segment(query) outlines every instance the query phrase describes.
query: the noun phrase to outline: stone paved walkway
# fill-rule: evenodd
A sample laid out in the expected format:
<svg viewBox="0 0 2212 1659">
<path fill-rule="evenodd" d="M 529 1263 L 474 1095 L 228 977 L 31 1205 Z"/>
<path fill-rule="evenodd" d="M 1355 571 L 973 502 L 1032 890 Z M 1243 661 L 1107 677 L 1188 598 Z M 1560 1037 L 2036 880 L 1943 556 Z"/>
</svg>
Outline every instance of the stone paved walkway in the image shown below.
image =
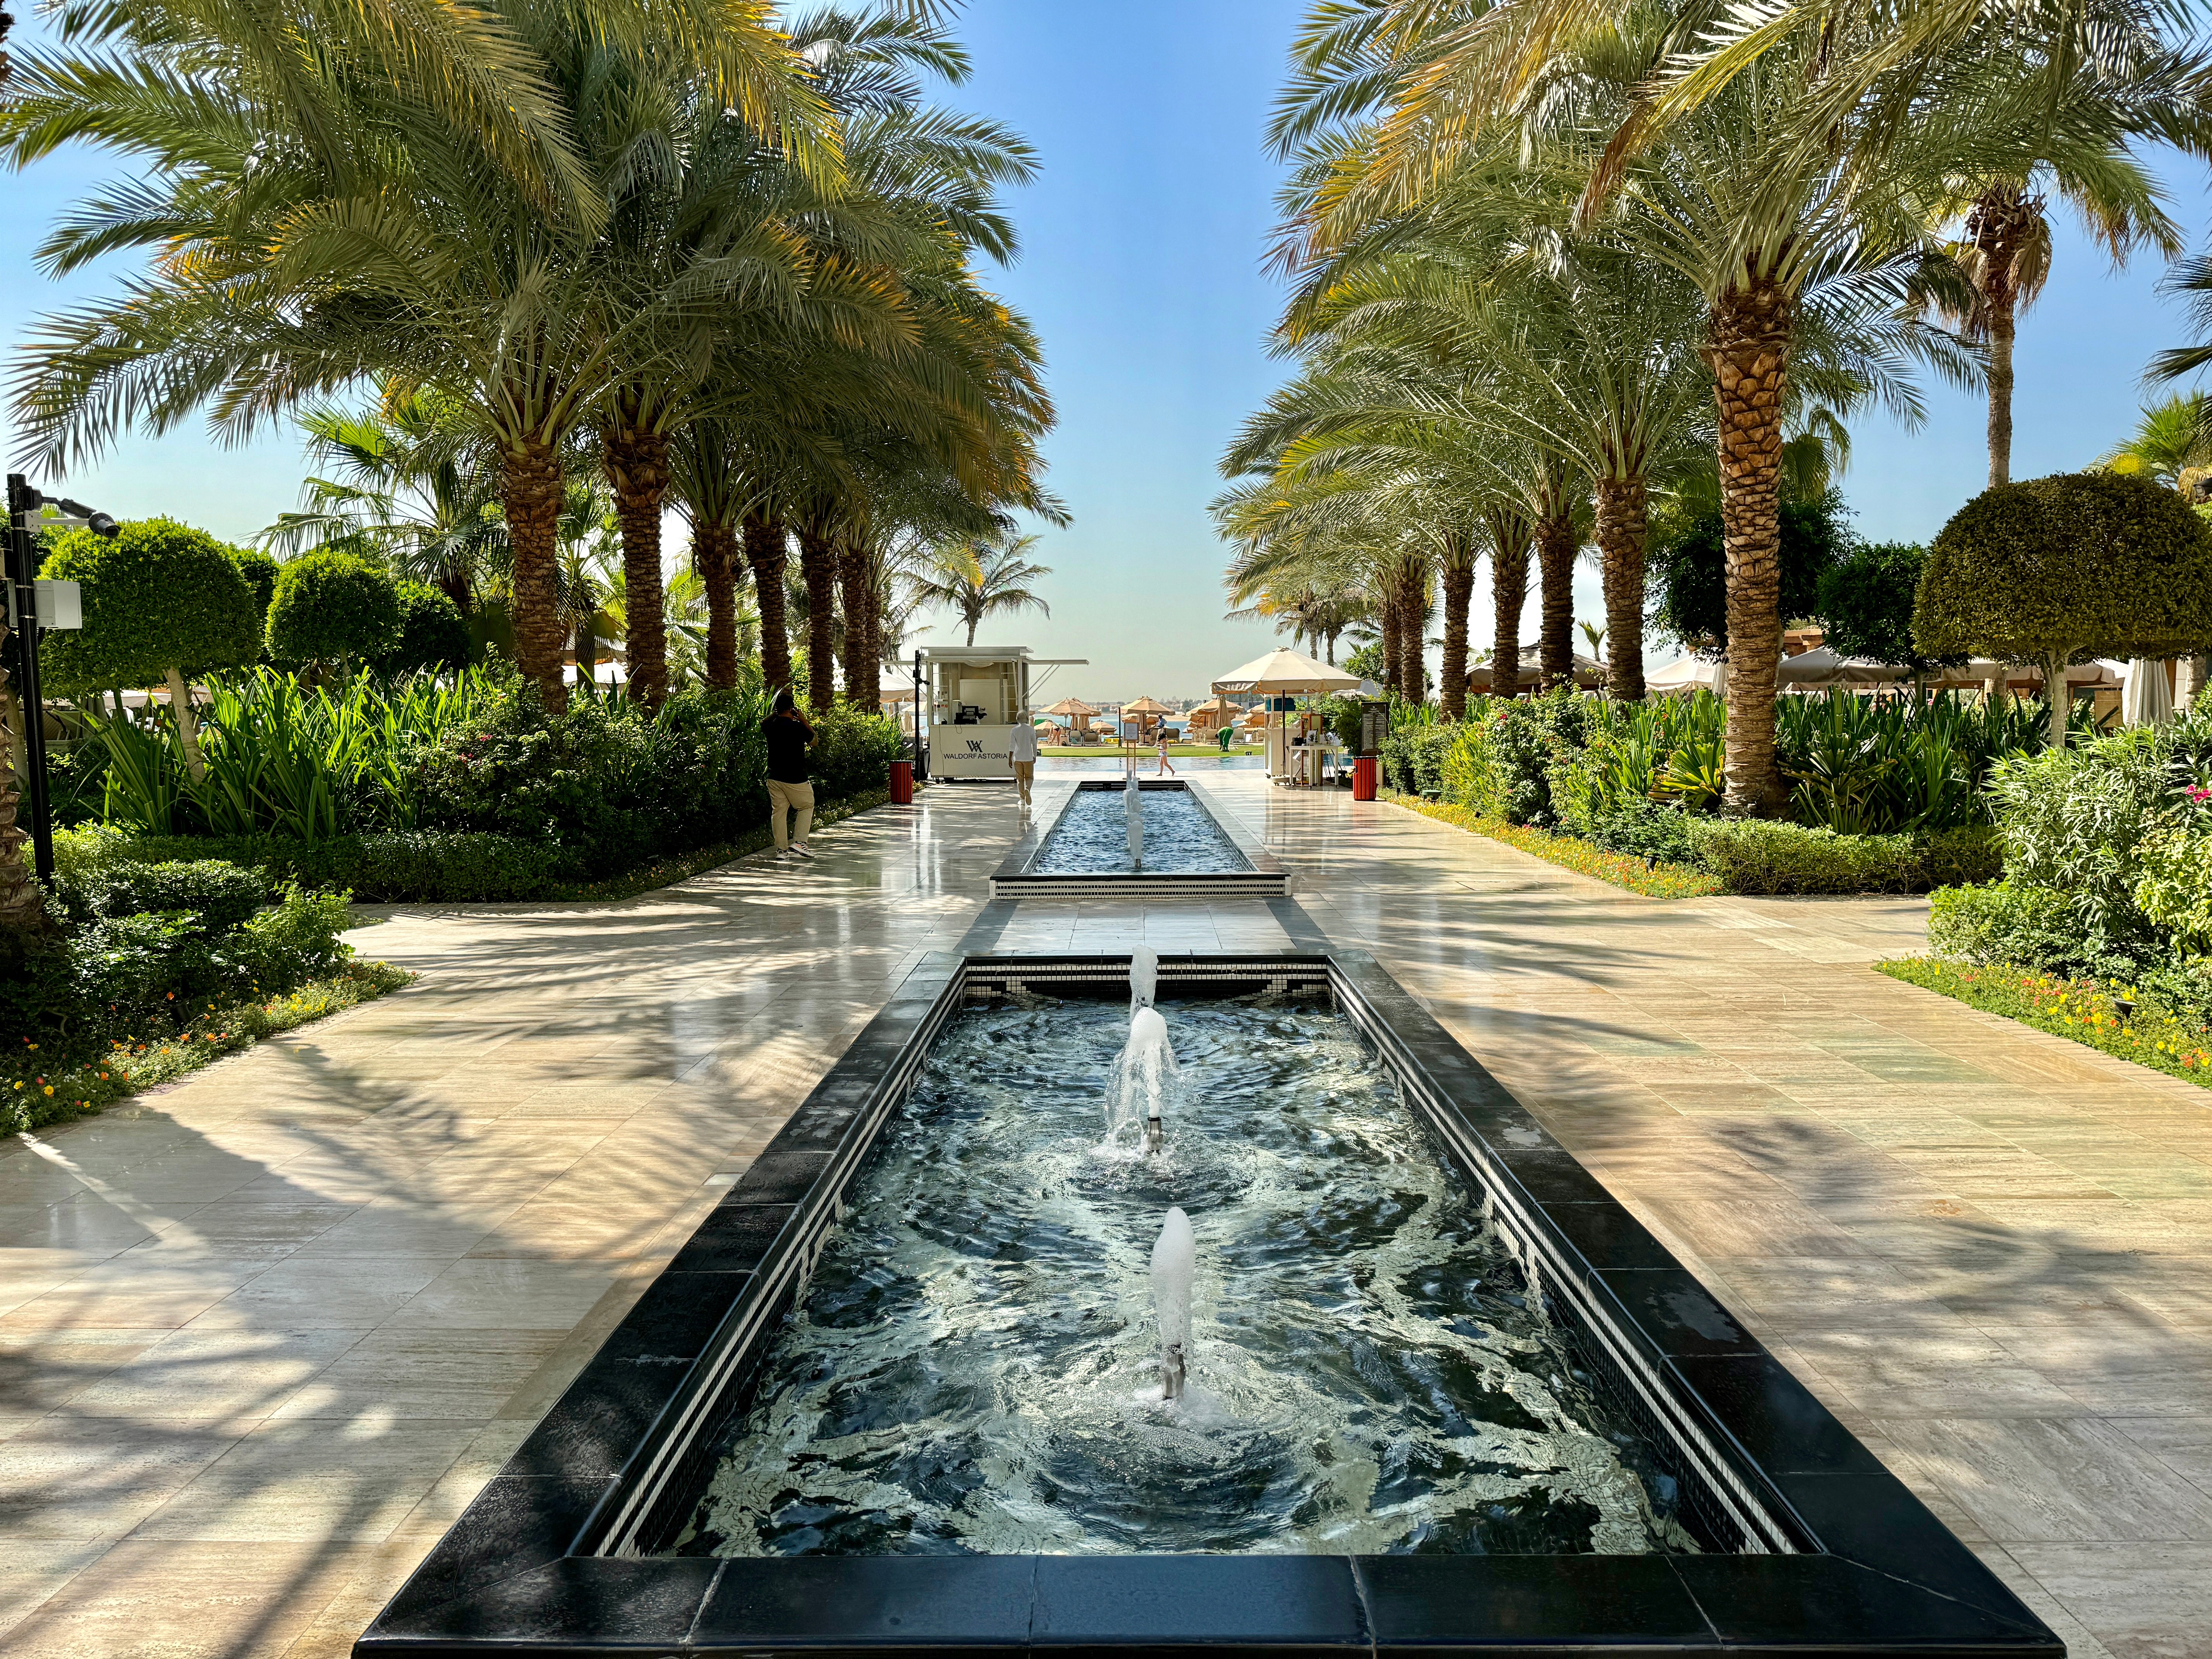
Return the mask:
<svg viewBox="0 0 2212 1659">
<path fill-rule="evenodd" d="M 1016 825 L 1003 794 L 933 790 L 916 813 L 880 812 L 823 834 L 813 867 L 738 865 L 624 906 L 410 912 L 356 937 L 364 951 L 424 970 L 422 986 L 226 1062 L 160 1096 L 0 1150 L 0 1653 L 133 1659 L 337 1654 L 549 1404 L 716 1194 L 767 1139 L 918 953 L 960 938 Z M 1304 910 L 1332 939 L 1370 948 L 2072 1643 L 2076 1655 L 2212 1656 L 2212 1095 L 1887 981 L 1864 963 L 1917 945 L 1925 906 L 1911 901 L 1641 901 L 1414 815 L 1224 773 L 1193 780 L 1292 866 Z M 999 950 L 1278 948 L 1285 937 L 1265 907 L 1027 905 L 1000 934 Z"/>
</svg>

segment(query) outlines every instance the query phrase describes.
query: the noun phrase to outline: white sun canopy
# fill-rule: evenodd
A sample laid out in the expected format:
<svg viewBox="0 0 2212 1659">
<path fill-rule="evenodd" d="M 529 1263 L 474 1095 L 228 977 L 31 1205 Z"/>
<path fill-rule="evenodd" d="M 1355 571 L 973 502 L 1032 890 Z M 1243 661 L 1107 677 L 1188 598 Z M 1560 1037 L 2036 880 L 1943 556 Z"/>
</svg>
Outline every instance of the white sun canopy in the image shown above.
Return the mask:
<svg viewBox="0 0 2212 1659">
<path fill-rule="evenodd" d="M 1353 691 L 1362 684 L 1358 676 L 1321 664 L 1287 648 L 1279 648 L 1214 679 L 1211 688 L 1214 692 L 1284 696 L 1330 694 Z"/>
</svg>

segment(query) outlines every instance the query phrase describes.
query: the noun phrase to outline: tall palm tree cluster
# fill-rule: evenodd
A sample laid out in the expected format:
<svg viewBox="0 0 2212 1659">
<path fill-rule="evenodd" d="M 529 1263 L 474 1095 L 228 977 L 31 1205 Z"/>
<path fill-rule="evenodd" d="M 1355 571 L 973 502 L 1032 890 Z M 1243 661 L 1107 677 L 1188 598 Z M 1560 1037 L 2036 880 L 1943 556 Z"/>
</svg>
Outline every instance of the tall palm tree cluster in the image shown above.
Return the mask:
<svg viewBox="0 0 2212 1659">
<path fill-rule="evenodd" d="M 1443 712 L 1462 711 L 1475 568 L 1486 557 L 1493 596 L 1492 690 L 1516 691 L 1531 567 L 1540 592 L 1537 681 L 1550 686 L 1571 674 L 1572 568 L 1590 544 L 1602 573 L 1610 694 L 1643 697 L 1646 544 L 1656 501 L 1718 497 L 1727 589 L 1727 806 L 1771 813 L 1785 797 L 1774 748 L 1780 508 L 1794 451 L 1842 449 L 1848 417 L 1872 405 L 1917 423 L 1923 374 L 1988 391 L 1990 482 L 2009 477 L 2014 325 L 2050 268 L 2049 203 L 2068 204 L 2118 261 L 2142 245 L 2172 255 L 2181 244 L 2143 154 L 2154 143 L 2207 155 L 2212 63 L 2192 37 L 2195 8 L 2165 0 L 1314 0 L 1272 130 L 1289 168 L 1275 258 L 1292 285 L 1276 342 L 1297 371 L 1230 447 L 1217 516 L 1234 547 L 1230 592 L 1281 611 L 1359 603 L 1375 623 L 1394 690 L 1420 697 L 1425 619 L 1443 591 Z"/>
<path fill-rule="evenodd" d="M 562 706 L 564 650 L 611 616 L 623 630 L 632 693 L 651 702 L 666 694 L 671 647 L 661 537 L 666 511 L 689 520 L 691 562 L 675 612 L 703 611 L 703 678 L 734 684 L 750 592 L 762 672 L 772 686 L 793 683 L 786 567 L 805 595 L 805 687 L 818 708 L 842 686 L 875 707 L 892 549 L 908 540 L 1006 533 L 1017 509 L 1057 510 L 1040 486 L 1036 442 L 1053 418 L 1032 330 L 978 282 L 978 262 L 1011 259 L 1018 241 L 996 192 L 1032 175 L 1030 149 L 1006 128 L 929 104 L 925 82 L 960 82 L 969 59 L 947 27 L 957 0 L 900 0 L 784 16 L 770 0 L 511 0 L 421 7 L 394 0 L 276 0 L 251 8 L 184 0 L 158 7 L 56 7 L 56 45 L 18 52 L 0 143 L 17 167 L 78 140 L 131 157 L 143 171 L 86 199 L 52 230 L 40 257 L 58 276 L 116 249 L 146 250 L 149 267 L 118 295 L 45 319 L 13 384 L 15 413 L 36 463 L 59 472 L 133 429 L 160 434 L 202 412 L 228 438 L 300 416 L 320 465 L 303 511 L 273 529 L 295 544 L 366 538 L 469 608 L 498 597 L 522 674 Z M 578 550 L 611 517 L 620 568 L 592 574 Z"/>
</svg>

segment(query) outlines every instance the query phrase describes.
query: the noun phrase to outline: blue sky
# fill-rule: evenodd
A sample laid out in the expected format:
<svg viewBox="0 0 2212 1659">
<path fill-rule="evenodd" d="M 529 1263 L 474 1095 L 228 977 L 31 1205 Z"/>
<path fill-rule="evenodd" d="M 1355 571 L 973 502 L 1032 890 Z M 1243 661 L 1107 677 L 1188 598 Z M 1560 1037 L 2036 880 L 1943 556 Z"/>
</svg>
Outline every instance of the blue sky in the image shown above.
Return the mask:
<svg viewBox="0 0 2212 1659">
<path fill-rule="evenodd" d="M 1054 570 L 1042 586 L 1053 615 L 994 621 L 986 635 L 1092 663 L 1060 672 L 1054 689 L 1092 696 L 1201 696 L 1210 678 L 1275 642 L 1265 627 L 1221 621 L 1223 550 L 1206 515 L 1221 447 L 1283 374 L 1264 349 L 1279 291 L 1261 267 L 1279 171 L 1262 149 L 1262 131 L 1302 6 L 1289 0 L 973 0 L 962 25 L 977 73 L 951 100 L 1011 123 L 1039 148 L 1043 176 L 1012 204 L 1025 241 L 1022 260 L 997 283 L 1040 329 L 1061 422 L 1047 443 L 1050 482 L 1075 514 L 1068 530 L 1045 529 L 1035 556 Z M 2118 276 L 2069 222 L 2062 222 L 2052 283 L 2021 333 L 2014 472 L 2022 477 L 2084 465 L 2129 428 L 2143 395 L 2136 380 L 2150 354 L 2179 338 L 2179 315 L 2154 293 L 2160 262 L 2148 258 Z M 125 517 L 164 512 L 240 538 L 294 505 L 301 463 L 289 435 L 220 449 L 197 428 L 156 441 L 136 438 L 66 482 L 70 492 Z M 1984 483 L 1983 415 L 1978 401 L 1931 386 L 1929 423 L 1911 434 L 1875 416 L 1861 422 L 1845 488 L 1863 534 L 1923 540 Z M 37 275 L 20 234 L 0 248 L 0 309 L 18 341 L 33 316 L 112 283 L 115 270 L 58 286 Z M 40 226 L 110 167 L 96 155 L 52 160 L 9 185 L 13 226 Z M 2199 246 L 2207 220 L 2202 171 L 2176 167 L 2174 214 Z M 1595 571 L 1577 577 L 1578 617 L 1602 618 Z M 942 623 L 923 640 L 958 638 Z"/>
</svg>

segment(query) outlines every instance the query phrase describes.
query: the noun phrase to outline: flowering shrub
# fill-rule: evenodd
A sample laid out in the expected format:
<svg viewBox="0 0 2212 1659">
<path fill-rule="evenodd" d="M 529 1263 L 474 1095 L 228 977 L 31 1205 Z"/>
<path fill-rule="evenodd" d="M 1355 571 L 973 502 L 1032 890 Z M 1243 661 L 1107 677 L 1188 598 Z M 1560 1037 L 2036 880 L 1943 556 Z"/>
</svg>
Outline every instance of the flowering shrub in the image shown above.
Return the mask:
<svg viewBox="0 0 2212 1659">
<path fill-rule="evenodd" d="M 1979 964 L 1925 957 L 1910 957 L 1878 963 L 1877 969 L 1895 978 L 2204 1086 L 2212 1088 L 2212 1024 L 2201 1011 L 2171 1004 L 2141 987 L 2118 979 L 2071 979 L 1998 963 Z"/>
<path fill-rule="evenodd" d="M 154 1023 L 132 1035 L 111 1036 L 94 1052 L 68 1051 L 20 1036 L 0 1055 L 0 1134 L 11 1134 L 100 1109 L 139 1090 L 160 1085 L 265 1038 L 398 988 L 415 976 L 385 963 L 347 961 L 329 975 L 273 995 L 254 990 L 248 1001 L 222 1007 L 210 1006 L 177 1025 Z"/>
</svg>

